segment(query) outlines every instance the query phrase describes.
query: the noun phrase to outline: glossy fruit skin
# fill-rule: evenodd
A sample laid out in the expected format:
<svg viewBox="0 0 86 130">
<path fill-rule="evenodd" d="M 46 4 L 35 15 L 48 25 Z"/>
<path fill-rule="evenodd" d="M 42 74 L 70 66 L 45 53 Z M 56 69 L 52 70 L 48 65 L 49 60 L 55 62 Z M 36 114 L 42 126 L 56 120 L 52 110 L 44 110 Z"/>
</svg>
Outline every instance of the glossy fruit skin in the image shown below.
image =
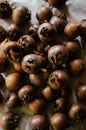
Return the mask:
<svg viewBox="0 0 86 130">
<path fill-rule="evenodd" d="M 71 21 L 73 22 L 68 22 L 66 25 L 64 29 L 64 33 L 71 39 L 73 39 L 80 35 L 80 24 L 75 21 Z"/>
<path fill-rule="evenodd" d="M 22 50 L 24 54 L 25 55 L 33 52 L 33 51 L 36 47 L 36 43 L 34 39 L 33 37 L 32 39 L 32 37 L 28 35 L 24 35 L 20 37 L 18 41 L 18 43 L 22 48 Z"/>
<path fill-rule="evenodd" d="M 42 89 L 42 94 L 44 98 L 48 101 L 53 101 L 58 98 L 59 95 L 58 92 L 54 91 L 48 84 L 46 87 Z"/>
<path fill-rule="evenodd" d="M 7 3 L 9 2 L 5 0 L 1 0 L 0 3 L 0 18 L 4 19 L 8 19 L 11 15 L 12 13 L 12 9 L 9 3 Z"/>
<path fill-rule="evenodd" d="M 69 111 L 69 116 L 71 120 L 72 118 L 72 120 L 77 122 L 81 122 L 86 119 L 86 107 L 83 105 L 79 103 L 74 103 L 71 107 Z"/>
<path fill-rule="evenodd" d="M 2 117 L 2 128 L 6 130 L 12 130 L 13 129 L 14 130 L 18 125 L 19 119 L 19 115 L 12 112 L 5 112 Z"/>
<path fill-rule="evenodd" d="M 76 89 L 76 95 L 79 100 L 84 101 L 86 100 L 86 84 L 80 84 Z"/>
<path fill-rule="evenodd" d="M 39 38 L 45 45 L 49 43 L 50 44 L 55 40 L 57 31 L 56 32 L 56 27 L 53 25 L 47 22 L 42 24 L 39 26 L 38 32 L 38 36 Z"/>
<path fill-rule="evenodd" d="M 72 59 L 76 58 L 80 56 L 82 52 L 82 48 L 78 40 L 72 40 L 70 41 L 65 41 L 63 45 L 64 46 L 66 47 L 69 53 L 69 60 Z"/>
<path fill-rule="evenodd" d="M 69 71 L 71 75 L 72 76 L 76 76 L 74 77 L 78 76 L 78 77 L 82 75 L 86 69 L 86 61 L 84 59 L 78 58 L 76 59 L 75 59 L 69 62 L 68 67 Z"/>
<path fill-rule="evenodd" d="M 22 67 L 25 72 L 31 74 L 36 73 L 39 69 L 40 71 L 40 69 L 45 62 L 45 57 L 39 56 L 41 55 L 33 54 L 27 54 L 29 55 L 25 55 L 22 60 Z"/>
<path fill-rule="evenodd" d="M 20 90 L 19 88 L 18 94 L 19 98 L 25 103 L 30 103 L 35 97 L 35 92 L 32 86 L 28 85 L 24 85 Z"/>
<path fill-rule="evenodd" d="M 1 41 L 2 43 L 3 39 L 4 41 L 7 36 L 6 31 L 3 26 L 0 26 L 0 43 Z"/>
<path fill-rule="evenodd" d="M 36 129 L 39 130 L 37 129 L 42 130 L 49 130 L 49 121 L 47 117 L 48 116 L 42 115 L 36 115 L 32 116 L 32 117 L 30 121 L 30 125 L 32 130 Z"/>
<path fill-rule="evenodd" d="M 62 113 L 56 113 L 52 115 L 50 120 L 52 129 L 55 130 L 59 130 L 66 129 L 68 126 L 68 119 L 66 115 Z"/>
<path fill-rule="evenodd" d="M 21 102 L 16 93 L 9 93 L 11 94 L 6 94 L 4 97 L 6 105 L 9 109 L 16 108 L 20 106 Z"/>
<path fill-rule="evenodd" d="M 50 63 L 55 64 L 58 66 L 59 66 L 67 62 L 69 54 L 68 51 L 64 46 L 60 45 L 53 45 L 55 46 L 50 47 L 48 51 L 48 59 Z"/>
<path fill-rule="evenodd" d="M 31 18 L 31 14 L 29 10 L 24 6 L 15 6 L 17 7 L 13 8 L 12 15 L 12 19 L 15 24 L 20 25 L 20 26 L 24 24 L 24 25 L 28 23 L 29 22 Z"/>
<path fill-rule="evenodd" d="M 22 88 L 22 86 L 24 83 L 24 79 L 22 78 L 24 78 L 22 74 L 18 72 L 15 72 L 10 74 L 6 77 L 5 82 L 6 86 L 9 91 L 17 91 L 21 86 Z"/>
<path fill-rule="evenodd" d="M 20 28 L 15 24 L 9 24 L 11 25 L 7 27 L 9 28 L 6 29 L 8 39 L 10 39 L 12 41 L 17 41 L 20 37 L 22 33 L 20 32 Z"/>
<path fill-rule="evenodd" d="M 64 5 L 66 4 L 64 3 L 68 0 L 48 0 L 48 3 L 54 7 L 60 8 L 61 7 Z"/>
<path fill-rule="evenodd" d="M 80 24 L 80 28 L 81 32 L 80 34 L 82 37 L 86 37 L 86 19 L 83 19 Z"/>
<path fill-rule="evenodd" d="M 52 9 L 50 7 L 46 6 L 43 6 L 36 11 L 36 16 L 37 18 L 40 22 L 49 21 L 52 16 Z"/>
<path fill-rule="evenodd" d="M 48 79 L 48 83 L 52 89 L 56 89 L 57 90 L 62 89 L 66 87 L 67 87 L 69 77 L 68 76 L 64 71 L 60 70 L 56 70 L 50 74 Z"/>
<path fill-rule="evenodd" d="M 45 109 L 45 101 L 41 98 L 37 98 L 35 99 L 30 103 L 29 103 L 28 107 L 31 113 L 36 114 L 41 114 L 45 111 L 44 107 Z"/>
</svg>

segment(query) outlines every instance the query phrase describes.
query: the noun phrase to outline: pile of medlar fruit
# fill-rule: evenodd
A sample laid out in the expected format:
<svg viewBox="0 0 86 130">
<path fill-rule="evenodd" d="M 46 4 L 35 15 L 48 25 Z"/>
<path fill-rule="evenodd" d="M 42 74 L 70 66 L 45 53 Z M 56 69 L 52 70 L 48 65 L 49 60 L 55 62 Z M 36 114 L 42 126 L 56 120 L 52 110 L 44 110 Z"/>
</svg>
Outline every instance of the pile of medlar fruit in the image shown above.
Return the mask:
<svg viewBox="0 0 86 130">
<path fill-rule="evenodd" d="M 57 8 L 61 8 L 65 5 L 67 0 L 48 0 L 49 5 L 44 5 L 39 8 L 36 12 L 36 17 L 39 23 L 32 24 L 30 20 L 31 20 L 31 11 L 26 7 L 21 4 L 17 3 L 10 4 L 7 0 L 0 0 L 0 18 L 4 20 L 8 20 L 9 19 L 13 22 L 6 28 L 0 25 L 0 84 L 1 85 L 0 90 L 0 104 L 4 105 L 5 111 L 2 115 L 1 122 L 1 127 L 5 130 L 13 130 L 17 128 L 20 122 L 22 115 L 27 113 L 22 112 L 22 107 L 26 107 L 30 114 L 32 115 L 29 124 L 32 130 L 49 130 L 50 128 L 53 130 L 64 130 L 77 123 L 82 122 L 86 119 L 86 82 L 78 82 L 73 89 L 73 80 L 83 77 L 86 73 L 86 61 L 83 57 L 83 52 L 85 47 L 78 38 L 85 39 L 86 37 L 86 19 L 82 20 L 79 24 L 77 21 L 68 21 L 65 12 L 58 13 L 54 15 L 52 10 L 55 6 Z M 75 96 L 76 100 L 72 97 Z M 5 75 L 4 77 L 3 72 Z"/>
</svg>

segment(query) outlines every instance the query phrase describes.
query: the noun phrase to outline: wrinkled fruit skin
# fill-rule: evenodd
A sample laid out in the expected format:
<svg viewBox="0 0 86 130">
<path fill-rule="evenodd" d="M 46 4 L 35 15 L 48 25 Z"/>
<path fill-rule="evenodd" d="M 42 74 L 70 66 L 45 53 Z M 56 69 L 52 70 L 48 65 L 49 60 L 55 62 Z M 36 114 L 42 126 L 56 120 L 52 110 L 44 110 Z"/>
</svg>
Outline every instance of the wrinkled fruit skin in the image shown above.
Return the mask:
<svg viewBox="0 0 86 130">
<path fill-rule="evenodd" d="M 63 64 L 67 62 L 68 58 L 68 54 L 69 56 L 68 51 L 64 46 L 60 45 L 55 45 L 51 47 L 50 47 L 48 51 L 48 59 L 50 63 L 58 65 L 58 66 Z"/>
<path fill-rule="evenodd" d="M 56 70 L 50 74 L 48 79 L 48 83 L 52 89 L 57 89 L 55 90 L 61 89 L 67 87 L 69 77 L 68 76 L 64 71 L 60 70 Z"/>
<path fill-rule="evenodd" d="M 48 23 L 44 23 L 39 26 L 38 32 L 38 36 L 41 41 L 46 45 L 48 42 L 50 44 L 55 40 L 56 36 L 56 27 L 53 25 L 47 22 Z"/>
<path fill-rule="evenodd" d="M 36 73 L 39 69 L 40 71 L 40 69 L 43 64 L 45 60 L 45 59 L 42 58 L 42 56 L 34 54 L 27 54 L 29 55 L 25 55 L 22 60 L 22 67 L 25 72 L 31 74 L 32 73 Z"/>
</svg>

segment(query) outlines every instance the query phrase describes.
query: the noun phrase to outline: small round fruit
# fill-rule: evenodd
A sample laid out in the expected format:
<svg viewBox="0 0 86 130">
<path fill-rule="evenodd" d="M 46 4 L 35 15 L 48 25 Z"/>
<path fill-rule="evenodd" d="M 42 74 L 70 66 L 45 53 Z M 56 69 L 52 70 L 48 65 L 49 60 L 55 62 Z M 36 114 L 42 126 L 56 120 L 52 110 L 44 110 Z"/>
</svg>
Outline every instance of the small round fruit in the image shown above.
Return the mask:
<svg viewBox="0 0 86 130">
<path fill-rule="evenodd" d="M 42 94 L 45 99 L 49 101 L 53 101 L 54 100 L 60 95 L 57 94 L 59 93 L 55 91 L 57 90 L 53 90 L 48 84 L 42 91 Z"/>
<path fill-rule="evenodd" d="M 45 86 L 48 78 L 48 72 L 46 71 L 42 72 L 44 71 L 40 71 L 36 74 L 31 74 L 29 75 L 29 79 L 30 83 L 36 87 L 41 87 Z"/>
<path fill-rule="evenodd" d="M 36 114 L 43 113 L 41 112 L 45 111 L 44 107 L 45 109 L 45 104 L 44 100 L 40 98 L 38 98 L 34 99 L 31 103 L 30 102 L 28 106 L 31 113 Z"/>
<path fill-rule="evenodd" d="M 43 6 L 36 11 L 36 16 L 37 18 L 40 22 L 49 21 L 52 16 L 52 9 L 50 7 L 46 6 Z"/>
<path fill-rule="evenodd" d="M 86 120 L 86 107 L 83 105 L 79 103 L 74 103 L 71 107 L 69 111 L 69 117 L 73 120 L 78 122 L 82 122 L 85 118 Z"/>
<path fill-rule="evenodd" d="M 29 10 L 24 6 L 15 6 L 17 7 L 13 8 L 12 15 L 12 19 L 15 24 L 20 25 L 24 25 L 29 22 L 31 18 L 31 14 Z"/>
<path fill-rule="evenodd" d="M 68 67 L 69 71 L 72 76 L 80 76 L 85 72 L 86 68 L 86 61 L 84 59 L 78 58 L 80 59 L 75 59 L 71 61 L 68 63 Z"/>
<path fill-rule="evenodd" d="M 11 94 L 7 94 L 3 97 L 5 98 L 5 103 L 8 108 L 15 108 L 19 107 L 21 103 L 19 98 L 18 97 L 16 93 L 9 93 Z"/>
<path fill-rule="evenodd" d="M 19 98 L 25 103 L 30 103 L 35 97 L 35 92 L 32 86 L 28 85 L 24 85 L 23 87 L 19 89 L 18 94 Z"/>
<path fill-rule="evenodd" d="M 67 24 L 64 29 L 64 33 L 70 38 L 73 39 L 80 35 L 80 24 L 75 21 L 74 21 L 67 23 Z"/>
<path fill-rule="evenodd" d="M 22 67 L 25 72 L 30 74 L 35 73 L 39 70 L 40 70 L 40 69 L 45 62 L 45 57 L 44 59 L 41 55 L 33 54 L 27 54 L 29 55 L 25 55 L 22 60 Z"/>
<path fill-rule="evenodd" d="M 7 28 L 6 30 L 8 38 L 9 39 L 12 41 L 16 41 L 20 38 L 21 34 L 20 29 L 16 24 L 10 24 Z"/>
<path fill-rule="evenodd" d="M 66 47 L 69 53 L 69 61 L 70 59 L 71 58 L 76 58 L 80 56 L 82 51 L 82 48 L 78 40 L 70 40 L 72 41 L 68 41 L 64 42 L 63 46 Z"/>
<path fill-rule="evenodd" d="M 77 98 L 83 101 L 86 101 L 86 84 L 81 84 L 77 87 L 76 92 L 76 94 Z"/>
<path fill-rule="evenodd" d="M 48 118 L 44 115 L 36 115 L 32 116 L 32 117 L 30 121 L 30 125 L 32 130 L 49 130 L 49 122 Z"/>
<path fill-rule="evenodd" d="M 24 80 L 22 74 L 18 72 L 14 72 L 14 73 L 9 74 L 6 78 L 5 82 L 6 86 L 7 87 L 9 91 L 15 91 L 19 89 L 24 83 Z"/>
<path fill-rule="evenodd" d="M 55 130 L 62 130 L 67 128 L 69 124 L 68 123 L 68 119 L 66 115 L 62 113 L 56 113 L 52 115 L 50 120 L 52 129 Z"/>
<path fill-rule="evenodd" d="M 64 31 L 65 25 L 66 27 L 67 21 L 64 19 L 56 16 L 52 16 L 50 20 L 50 23 L 56 26 L 57 30 L 58 35 L 59 34 L 62 34 Z"/>
<path fill-rule="evenodd" d="M 56 70 L 50 74 L 48 79 L 48 83 L 52 89 L 56 89 L 56 90 L 65 88 L 66 86 L 67 88 L 68 82 L 69 77 L 68 76 L 64 71 L 60 70 Z"/>
<path fill-rule="evenodd" d="M 24 35 L 20 37 L 18 41 L 18 44 L 21 46 L 24 53 L 24 55 L 31 53 L 32 53 L 36 46 L 36 42 L 35 41 L 31 36 L 27 35 Z"/>
<path fill-rule="evenodd" d="M 58 65 L 58 66 L 63 64 L 67 62 L 69 54 L 67 48 L 61 45 L 55 45 L 51 47 L 50 47 L 48 51 L 48 59 L 50 63 Z"/>
<path fill-rule="evenodd" d="M 57 33 L 56 28 L 54 25 L 47 22 L 42 24 L 39 26 L 38 32 L 38 36 L 41 41 L 45 44 L 49 43 L 50 44 L 54 41 L 56 37 L 56 31 Z"/>
<path fill-rule="evenodd" d="M 19 119 L 19 115 L 12 112 L 5 112 L 2 117 L 2 128 L 6 130 L 14 130 L 18 125 Z"/>
<path fill-rule="evenodd" d="M 5 55 L 5 56 L 8 60 L 12 62 L 16 62 L 20 61 L 23 55 L 22 51 L 22 47 L 20 45 L 19 46 L 17 42 L 13 41 L 9 41 L 4 45 L 3 46 L 3 51 Z"/>
</svg>

